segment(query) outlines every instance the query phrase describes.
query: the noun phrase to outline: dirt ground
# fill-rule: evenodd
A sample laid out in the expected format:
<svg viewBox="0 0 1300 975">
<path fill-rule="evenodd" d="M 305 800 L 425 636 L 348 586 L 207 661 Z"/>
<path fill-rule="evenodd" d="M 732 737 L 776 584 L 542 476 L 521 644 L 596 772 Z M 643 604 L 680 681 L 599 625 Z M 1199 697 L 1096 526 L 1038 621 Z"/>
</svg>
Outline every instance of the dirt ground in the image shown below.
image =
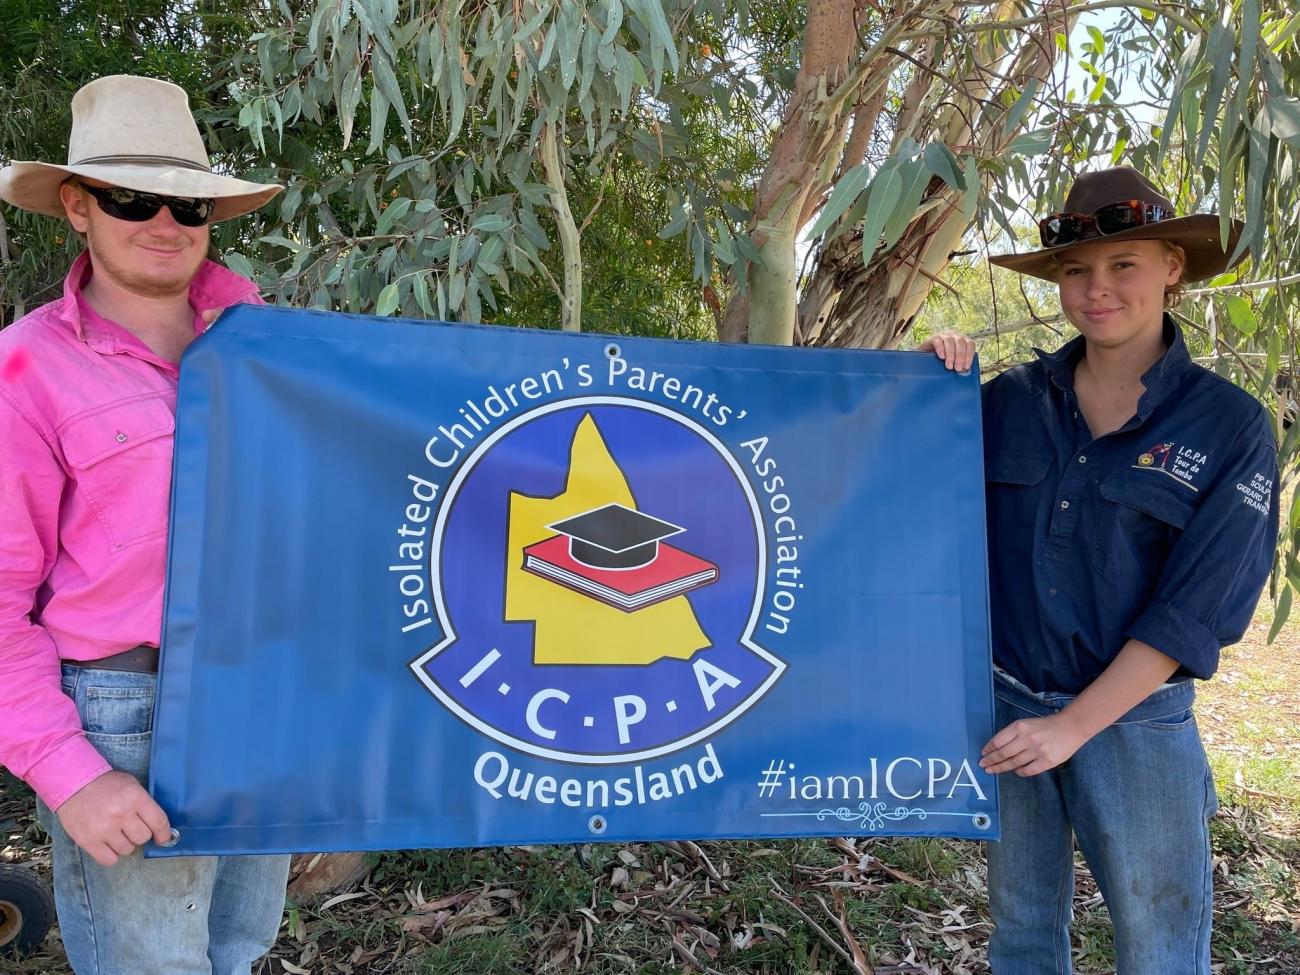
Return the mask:
<svg viewBox="0 0 1300 975">
<path fill-rule="evenodd" d="M 536 972 L 630 973 L 847 973 L 965 975 L 988 972 L 984 951 L 989 929 L 981 851 L 975 843 L 857 838 L 836 840 L 421 851 L 375 855 L 367 879 L 356 889 L 311 905 L 290 905 L 277 945 L 256 970 L 259 975 L 353 973 L 432 975 L 531 975 Z M 1228 975 L 1297 975 L 1300 971 L 1300 620 L 1291 620 L 1269 646 L 1270 610 L 1263 606 L 1243 643 L 1226 651 L 1217 679 L 1202 686 L 1196 711 L 1220 793 L 1221 811 L 1212 824 L 1215 869 L 1214 971 Z M 30 793 L 9 776 L 0 775 L 0 862 L 24 863 L 48 880 L 47 840 L 32 816 Z M 1085 865 L 1079 861 L 1073 958 L 1078 975 L 1100 975 L 1114 970 L 1106 910 Z M 56 928 L 36 954 L 24 960 L 0 959 L 0 971 L 16 975 L 68 975 Z"/>
</svg>

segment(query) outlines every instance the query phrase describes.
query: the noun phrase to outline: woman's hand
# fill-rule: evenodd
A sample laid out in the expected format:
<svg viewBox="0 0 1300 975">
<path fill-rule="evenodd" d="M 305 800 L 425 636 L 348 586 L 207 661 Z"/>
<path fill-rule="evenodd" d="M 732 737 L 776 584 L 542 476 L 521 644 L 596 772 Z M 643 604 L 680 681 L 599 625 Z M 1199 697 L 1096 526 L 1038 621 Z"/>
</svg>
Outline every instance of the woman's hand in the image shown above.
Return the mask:
<svg viewBox="0 0 1300 975">
<path fill-rule="evenodd" d="M 1022 777 L 1033 776 L 1058 766 L 1070 758 L 1087 740 L 1068 715 L 1058 713 L 1045 717 L 1023 719 L 1013 722 L 994 736 L 983 748 L 979 767 L 992 774 L 1012 772 Z"/>
<path fill-rule="evenodd" d="M 971 370 L 977 346 L 969 337 L 956 332 L 940 332 L 923 342 L 915 351 L 924 352 L 931 352 L 944 362 L 946 368 L 964 374 Z"/>
<path fill-rule="evenodd" d="M 981 769 L 994 774 L 1011 771 L 1023 777 L 1033 776 L 1062 764 L 1089 740 L 1124 715 L 1167 681 L 1179 666 L 1177 661 L 1141 641 L 1130 639 L 1098 678 L 1061 711 L 1049 716 L 1015 721 L 996 734 L 982 750 Z"/>
</svg>

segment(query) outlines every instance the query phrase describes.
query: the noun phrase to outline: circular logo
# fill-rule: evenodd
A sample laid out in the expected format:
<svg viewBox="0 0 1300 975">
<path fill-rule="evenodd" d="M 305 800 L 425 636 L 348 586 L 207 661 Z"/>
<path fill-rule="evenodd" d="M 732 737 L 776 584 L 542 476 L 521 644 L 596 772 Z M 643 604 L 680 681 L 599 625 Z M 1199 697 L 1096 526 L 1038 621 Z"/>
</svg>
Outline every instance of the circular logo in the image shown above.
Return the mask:
<svg viewBox="0 0 1300 975">
<path fill-rule="evenodd" d="M 623 397 L 586 397 L 549 403 L 511 420 L 475 446 L 447 487 L 434 526 L 429 573 L 442 639 L 411 663 L 416 676 L 454 715 L 501 744 L 541 757 L 588 764 L 628 763 L 667 754 L 709 737 L 747 711 L 778 679 L 785 665 L 753 639 L 766 573 L 766 538 L 758 504 L 744 471 L 710 429 L 661 405 Z"/>
</svg>

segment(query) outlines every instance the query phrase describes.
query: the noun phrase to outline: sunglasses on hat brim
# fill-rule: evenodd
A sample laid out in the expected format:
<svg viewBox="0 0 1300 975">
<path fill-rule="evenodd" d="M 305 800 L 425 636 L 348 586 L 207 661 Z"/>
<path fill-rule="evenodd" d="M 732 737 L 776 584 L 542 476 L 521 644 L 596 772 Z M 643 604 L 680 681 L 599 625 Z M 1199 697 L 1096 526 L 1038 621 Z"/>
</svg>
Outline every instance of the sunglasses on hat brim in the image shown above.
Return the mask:
<svg viewBox="0 0 1300 975">
<path fill-rule="evenodd" d="M 210 221 L 215 211 L 216 201 L 211 198 L 187 198 L 166 196 L 118 187 L 96 187 L 79 183 L 95 199 L 100 210 L 112 217 L 130 222 L 144 222 L 153 218 L 164 206 L 168 208 L 176 222 L 183 226 L 194 228 L 203 226 Z"/>
<path fill-rule="evenodd" d="M 1056 247 L 1111 234 L 1158 222 L 1176 216 L 1171 210 L 1160 205 L 1137 200 L 1129 200 L 1106 205 L 1089 215 L 1071 212 L 1054 213 L 1039 221 L 1040 239 L 1044 247 Z"/>
</svg>

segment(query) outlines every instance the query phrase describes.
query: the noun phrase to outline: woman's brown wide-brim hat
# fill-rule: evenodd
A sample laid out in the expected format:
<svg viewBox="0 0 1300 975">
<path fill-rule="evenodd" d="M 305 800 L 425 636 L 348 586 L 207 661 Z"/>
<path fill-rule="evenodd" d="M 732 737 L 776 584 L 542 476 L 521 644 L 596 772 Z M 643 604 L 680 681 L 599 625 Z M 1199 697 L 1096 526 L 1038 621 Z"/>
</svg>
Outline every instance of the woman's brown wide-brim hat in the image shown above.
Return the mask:
<svg viewBox="0 0 1300 975">
<path fill-rule="evenodd" d="M 1190 282 L 1211 278 L 1237 264 L 1245 256 L 1244 252 L 1234 261 L 1228 261 L 1238 242 L 1243 226 L 1240 221 L 1230 220 L 1226 248 L 1221 244 L 1220 217 L 1216 214 L 1196 214 L 1166 219 L 1110 234 L 1094 234 L 1070 243 L 1022 254 L 991 256 L 990 263 L 1054 282 L 1058 268 L 1056 256 L 1070 249 L 1099 241 L 1112 242 L 1128 239 L 1150 239 L 1165 240 L 1182 247 L 1187 258 L 1182 280 Z M 1134 200 L 1157 205 L 1172 213 L 1173 203 L 1141 174 L 1131 167 L 1116 167 L 1078 176 L 1063 205 L 1063 211 L 1088 215 L 1109 204 Z"/>
<path fill-rule="evenodd" d="M 282 190 L 282 186 L 250 182 L 213 172 L 184 90 L 163 80 L 127 75 L 104 76 L 81 87 L 72 98 L 72 122 L 66 166 L 36 161 L 16 161 L 0 170 L 0 198 L 24 210 L 56 217 L 65 217 L 58 187 L 71 176 L 81 176 L 119 187 L 167 196 L 216 199 L 213 223 L 257 210 Z"/>
</svg>

